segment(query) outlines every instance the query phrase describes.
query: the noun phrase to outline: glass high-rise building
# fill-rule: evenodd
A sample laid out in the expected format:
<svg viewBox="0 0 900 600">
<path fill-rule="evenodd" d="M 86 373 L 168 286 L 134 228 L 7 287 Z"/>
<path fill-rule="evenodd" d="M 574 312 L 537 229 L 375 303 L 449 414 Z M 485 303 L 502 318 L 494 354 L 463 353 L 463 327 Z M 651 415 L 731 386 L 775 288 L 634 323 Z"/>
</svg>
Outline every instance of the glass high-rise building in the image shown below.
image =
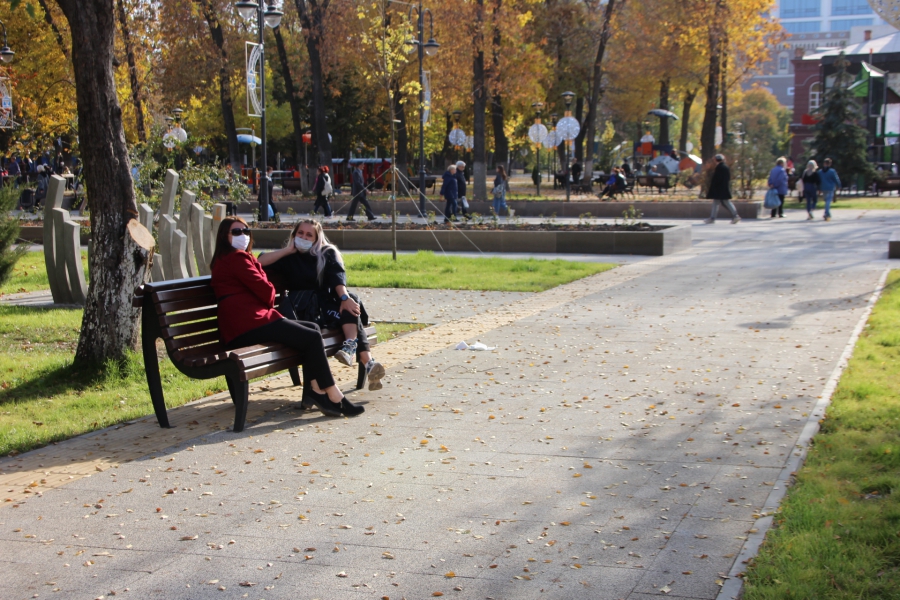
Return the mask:
<svg viewBox="0 0 900 600">
<path fill-rule="evenodd" d="M 886 24 L 873 10 L 867 0 L 777 0 L 774 13 L 786 31 L 793 34 L 846 31 L 856 26 L 869 26 Z"/>
</svg>

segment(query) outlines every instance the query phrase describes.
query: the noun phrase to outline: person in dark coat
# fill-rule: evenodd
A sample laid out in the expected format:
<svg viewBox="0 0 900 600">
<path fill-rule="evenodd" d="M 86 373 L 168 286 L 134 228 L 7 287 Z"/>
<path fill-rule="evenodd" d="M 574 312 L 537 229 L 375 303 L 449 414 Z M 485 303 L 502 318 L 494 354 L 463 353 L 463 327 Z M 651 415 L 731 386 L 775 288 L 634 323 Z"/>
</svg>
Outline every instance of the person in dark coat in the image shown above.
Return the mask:
<svg viewBox="0 0 900 600">
<path fill-rule="evenodd" d="M 446 200 L 444 216 L 445 216 L 444 224 L 449 223 L 451 219 L 455 220 L 455 214 L 457 210 L 458 189 L 457 168 L 455 164 L 451 164 L 446 172 L 442 176 L 443 182 L 440 191 L 440 196 Z"/>
<path fill-rule="evenodd" d="M 333 212 L 328 200 L 328 196 L 333 192 L 333 185 L 330 176 L 328 166 L 319 166 L 318 173 L 314 189 L 316 196 L 313 213 L 316 214 L 320 206 L 323 208 L 325 218 L 332 216 Z"/>
<path fill-rule="evenodd" d="M 456 175 L 458 186 L 458 195 L 457 208 L 461 210 L 462 215 L 466 220 L 470 219 L 468 212 L 468 204 L 466 196 L 467 178 L 466 180 L 465 170 L 466 164 L 462 161 L 458 161 L 456 164 Z"/>
<path fill-rule="evenodd" d="M 711 179 L 707 195 L 707 198 L 713 200 L 711 214 L 710 218 L 706 219 L 704 223 L 714 224 L 720 203 L 732 214 L 732 224 L 736 224 L 741 220 L 731 200 L 732 197 L 730 189 L 730 170 L 725 161 L 725 157 L 721 154 L 715 155 L 716 166 Z"/>
<path fill-rule="evenodd" d="M 363 171 L 364 163 L 358 163 L 352 172 L 351 192 L 352 198 L 346 221 L 352 222 L 358 206 L 361 202 L 365 210 L 366 216 L 369 221 L 374 221 L 376 217 L 372 210 L 367 198 L 367 193 Z"/>
<path fill-rule="evenodd" d="M 583 170 L 582 166 L 576 157 L 571 167 L 571 172 L 573 184 L 577 185 L 581 182 L 581 178 Z"/>
</svg>

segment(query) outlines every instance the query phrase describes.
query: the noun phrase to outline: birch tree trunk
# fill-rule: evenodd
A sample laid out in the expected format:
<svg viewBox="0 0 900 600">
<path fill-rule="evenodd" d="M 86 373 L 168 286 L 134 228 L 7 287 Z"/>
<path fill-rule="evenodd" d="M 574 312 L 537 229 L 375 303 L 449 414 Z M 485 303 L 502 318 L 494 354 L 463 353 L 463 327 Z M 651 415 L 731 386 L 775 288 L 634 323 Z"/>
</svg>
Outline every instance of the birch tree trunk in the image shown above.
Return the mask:
<svg viewBox="0 0 900 600">
<path fill-rule="evenodd" d="M 134 47 L 123 0 L 117 0 L 117 14 L 126 55 L 131 93 L 131 98 L 135 113 L 137 135 L 140 142 L 146 142 L 147 135 L 144 118 L 141 88 L 138 76 Z"/>
<path fill-rule="evenodd" d="M 72 61 L 75 80 L 79 131 L 91 133 L 81 136 L 80 146 L 92 220 L 92 236 L 93 250 L 90 255 L 90 283 L 75 360 L 79 364 L 98 364 L 110 359 L 123 361 L 128 351 L 137 348 L 139 310 L 131 307 L 131 300 L 135 287 L 146 282 L 149 275 L 148 265 L 153 246 L 153 239 L 149 232 L 139 223 L 122 120 L 122 112 L 117 99 L 113 68 L 115 29 L 115 8 L 113 0 L 56 0 L 69 22 L 72 35 Z"/>
<path fill-rule="evenodd" d="M 220 63 L 218 76 L 220 92 L 220 99 L 223 122 L 228 147 L 229 161 L 235 171 L 240 173 L 241 161 L 235 121 L 227 50 L 225 46 L 224 35 L 214 9 L 209 0 L 198 0 L 209 28 L 211 37 L 218 50 Z"/>
<path fill-rule="evenodd" d="M 585 136 L 588 144 L 588 149 L 583 168 L 583 182 L 590 187 L 592 180 L 594 157 L 594 147 L 593 142 L 596 136 L 599 104 L 602 94 L 602 78 L 603 74 L 602 65 L 606 47 L 612 34 L 611 22 L 617 4 L 616 0 L 608 0 L 605 9 L 598 48 L 593 67 L 592 80 L 592 87 L 586 122 L 587 131 Z M 623 8 L 626 0 L 619 0 L 619 9 Z"/>
<path fill-rule="evenodd" d="M 303 133 L 301 107 L 290 69 L 286 48 L 280 27 L 275 27 L 273 31 L 276 43 L 280 66 L 285 88 L 285 92 L 288 97 L 294 131 L 295 159 L 295 165 L 303 165 L 303 157 L 304 153 L 302 137 Z M 304 195 L 309 193 L 309 178 L 304 176 L 302 169 L 298 169 L 301 173 L 301 191 Z"/>
<path fill-rule="evenodd" d="M 484 52 L 484 38 L 483 34 L 484 20 L 484 0 L 476 0 L 475 36 L 474 38 L 475 54 L 473 62 L 473 103 L 474 117 L 473 134 L 474 138 L 473 159 L 473 196 L 476 201 L 485 201 L 487 197 L 487 171 L 485 145 L 487 97 Z"/>
<path fill-rule="evenodd" d="M 327 126 L 322 62 L 320 47 L 324 39 L 324 16 L 331 0 L 295 0 L 296 7 L 306 34 L 306 41 L 312 85 L 312 95 L 313 107 L 312 114 L 314 143 L 317 149 L 319 166 L 325 165 L 331 167 L 332 161 L 332 149 Z"/>
<path fill-rule="evenodd" d="M 715 138 L 717 119 L 717 110 L 719 98 L 719 87 L 722 46 L 721 41 L 721 25 L 725 17 L 724 13 L 726 9 L 725 0 L 716 0 L 713 17 L 709 29 L 709 61 L 704 118 L 701 131 L 701 158 L 705 162 L 713 158 L 716 153 L 715 144 Z"/>
</svg>

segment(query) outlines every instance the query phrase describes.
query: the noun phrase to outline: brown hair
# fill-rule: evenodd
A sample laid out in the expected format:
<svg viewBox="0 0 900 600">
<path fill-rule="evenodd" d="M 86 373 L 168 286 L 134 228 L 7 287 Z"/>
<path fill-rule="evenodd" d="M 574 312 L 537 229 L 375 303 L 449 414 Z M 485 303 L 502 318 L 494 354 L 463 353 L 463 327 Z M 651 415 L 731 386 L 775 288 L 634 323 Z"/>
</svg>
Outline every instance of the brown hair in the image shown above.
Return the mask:
<svg viewBox="0 0 900 600">
<path fill-rule="evenodd" d="M 239 217 L 234 216 L 225 218 L 221 223 L 217 232 L 214 253 L 209 267 L 212 268 L 217 260 L 235 251 L 228 240 L 228 235 L 232 226 L 236 223 L 241 223 L 245 228 L 249 227 L 246 221 Z M 251 236 L 250 241 L 246 251 L 249 252 L 252 250 L 253 241 Z"/>
<path fill-rule="evenodd" d="M 507 180 L 508 177 L 507 177 L 505 169 L 503 165 L 497 165 L 497 169 L 500 173 L 503 180 Z"/>
</svg>

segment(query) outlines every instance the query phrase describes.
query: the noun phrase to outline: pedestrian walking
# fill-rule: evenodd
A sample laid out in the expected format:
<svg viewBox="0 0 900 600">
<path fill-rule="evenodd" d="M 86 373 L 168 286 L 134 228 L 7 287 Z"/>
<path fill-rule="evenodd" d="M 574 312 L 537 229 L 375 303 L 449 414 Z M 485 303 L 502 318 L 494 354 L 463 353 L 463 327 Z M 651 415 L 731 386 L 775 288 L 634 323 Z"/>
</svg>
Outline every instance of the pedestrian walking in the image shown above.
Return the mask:
<svg viewBox="0 0 900 600">
<path fill-rule="evenodd" d="M 810 160 L 802 174 L 803 189 L 803 193 L 806 203 L 806 208 L 808 215 L 808 220 L 814 220 L 812 212 L 816 207 L 820 178 L 818 171 L 818 165 L 814 160 Z"/>
<path fill-rule="evenodd" d="M 776 160 L 776 164 L 770 172 L 768 180 L 768 187 L 776 190 L 780 201 L 779 207 L 772 209 L 771 218 L 775 218 L 776 214 L 780 218 L 784 217 L 783 212 L 784 200 L 788 190 L 788 177 L 785 168 L 786 160 L 783 156 Z"/>
<path fill-rule="evenodd" d="M 325 217 L 331 217 L 333 212 L 328 199 L 333 193 L 333 186 L 329 172 L 328 166 L 319 166 L 314 191 L 316 194 L 316 198 L 314 206 L 313 214 L 316 214 L 321 205 Z"/>
<path fill-rule="evenodd" d="M 364 163 L 358 163 L 352 172 L 351 190 L 352 198 L 346 221 L 353 222 L 356 211 L 359 204 L 363 205 L 367 219 L 372 222 L 376 218 L 368 201 L 364 175 L 363 173 Z"/>
<path fill-rule="evenodd" d="M 831 221 L 830 207 L 837 189 L 842 188 L 840 179 L 836 171 L 832 166 L 832 161 L 829 157 L 823 160 L 823 166 L 819 172 L 820 181 L 819 188 L 823 194 L 825 204 L 824 221 Z"/>
<path fill-rule="evenodd" d="M 442 176 L 443 182 L 440 191 L 440 196 L 446 200 L 444 215 L 445 216 L 444 223 L 447 224 L 452 220 L 456 220 L 455 216 L 457 209 L 458 190 L 457 169 L 456 164 L 451 164 Z"/>
<path fill-rule="evenodd" d="M 457 206 L 466 220 L 470 219 L 468 212 L 468 203 L 466 195 L 466 191 L 467 181 L 465 173 L 466 163 L 462 161 L 458 161 L 456 164 L 456 173 L 458 192 L 458 197 Z"/>
<path fill-rule="evenodd" d="M 716 219 L 720 204 L 724 206 L 732 216 L 732 224 L 738 223 L 741 219 L 738 215 L 736 209 L 731 201 L 732 197 L 730 187 L 730 170 L 725 161 L 725 156 L 720 154 L 715 155 L 716 166 L 712 176 L 707 194 L 707 199 L 713 200 L 711 214 L 710 218 L 706 219 L 704 223 L 714 224 Z"/>
<path fill-rule="evenodd" d="M 497 165 L 497 174 L 494 181 L 494 186 L 492 190 L 493 202 L 493 209 L 494 215 L 499 217 L 502 211 L 506 209 L 508 215 L 508 210 L 506 204 L 506 194 L 509 188 L 508 183 L 508 178 L 506 174 L 505 169 L 502 165 Z"/>
</svg>

